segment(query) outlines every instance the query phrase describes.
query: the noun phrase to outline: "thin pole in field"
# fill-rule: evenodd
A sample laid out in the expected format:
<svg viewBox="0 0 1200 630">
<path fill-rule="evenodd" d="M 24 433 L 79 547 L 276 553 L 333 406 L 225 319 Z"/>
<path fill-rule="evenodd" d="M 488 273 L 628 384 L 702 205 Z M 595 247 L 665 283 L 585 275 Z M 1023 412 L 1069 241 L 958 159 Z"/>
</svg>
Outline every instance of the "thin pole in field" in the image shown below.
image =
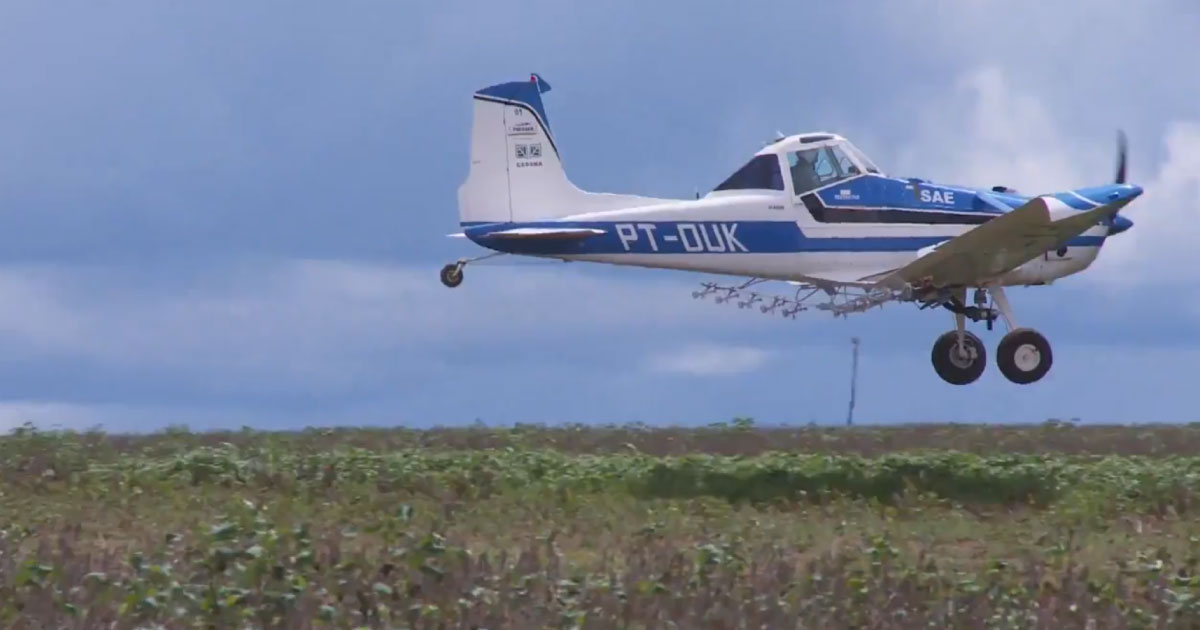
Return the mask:
<svg viewBox="0 0 1200 630">
<path fill-rule="evenodd" d="M 846 423 L 848 427 L 853 425 L 853 415 L 855 403 L 856 393 L 857 367 L 858 363 L 858 353 L 860 341 L 859 337 L 852 337 L 851 341 L 853 346 L 852 355 L 852 371 L 850 387 L 850 395 L 848 415 Z"/>
</svg>

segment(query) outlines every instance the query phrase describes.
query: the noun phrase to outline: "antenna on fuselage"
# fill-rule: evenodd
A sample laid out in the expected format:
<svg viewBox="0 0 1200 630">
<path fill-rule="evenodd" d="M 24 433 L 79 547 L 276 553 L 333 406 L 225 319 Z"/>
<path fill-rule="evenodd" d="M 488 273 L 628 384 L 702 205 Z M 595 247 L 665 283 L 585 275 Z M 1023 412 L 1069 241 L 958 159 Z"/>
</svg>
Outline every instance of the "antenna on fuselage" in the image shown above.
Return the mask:
<svg viewBox="0 0 1200 630">
<path fill-rule="evenodd" d="M 787 138 L 782 132 L 777 130 L 776 132 L 776 136 L 768 140 L 763 142 L 761 146 L 764 147 L 774 144 Z"/>
</svg>

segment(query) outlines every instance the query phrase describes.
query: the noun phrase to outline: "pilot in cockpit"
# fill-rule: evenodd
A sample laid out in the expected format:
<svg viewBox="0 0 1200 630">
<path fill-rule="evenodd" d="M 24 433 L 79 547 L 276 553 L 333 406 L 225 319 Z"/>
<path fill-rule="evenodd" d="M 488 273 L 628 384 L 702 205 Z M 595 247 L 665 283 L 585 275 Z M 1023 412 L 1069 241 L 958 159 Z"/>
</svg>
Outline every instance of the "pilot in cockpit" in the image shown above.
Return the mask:
<svg viewBox="0 0 1200 630">
<path fill-rule="evenodd" d="M 812 190 L 861 174 L 860 169 L 849 156 L 843 145 L 836 144 L 788 153 L 789 162 L 795 195 Z"/>
<path fill-rule="evenodd" d="M 799 192 L 811 190 L 820 186 L 820 181 L 815 171 L 815 165 L 818 155 L 816 151 L 802 151 L 788 153 L 790 171 L 795 192 Z"/>
</svg>

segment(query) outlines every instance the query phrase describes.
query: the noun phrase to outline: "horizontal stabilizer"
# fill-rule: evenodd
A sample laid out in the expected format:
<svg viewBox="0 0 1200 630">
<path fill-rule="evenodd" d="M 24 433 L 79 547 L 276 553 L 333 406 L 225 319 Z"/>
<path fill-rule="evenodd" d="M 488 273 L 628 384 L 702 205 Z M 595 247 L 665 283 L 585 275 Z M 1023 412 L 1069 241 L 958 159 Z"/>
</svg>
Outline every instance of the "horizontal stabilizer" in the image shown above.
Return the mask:
<svg viewBox="0 0 1200 630">
<path fill-rule="evenodd" d="M 566 240 L 581 239 L 604 234 L 606 230 L 595 228 L 528 228 L 517 228 L 488 233 L 482 236 L 489 238 L 518 239 L 553 240 Z"/>
</svg>

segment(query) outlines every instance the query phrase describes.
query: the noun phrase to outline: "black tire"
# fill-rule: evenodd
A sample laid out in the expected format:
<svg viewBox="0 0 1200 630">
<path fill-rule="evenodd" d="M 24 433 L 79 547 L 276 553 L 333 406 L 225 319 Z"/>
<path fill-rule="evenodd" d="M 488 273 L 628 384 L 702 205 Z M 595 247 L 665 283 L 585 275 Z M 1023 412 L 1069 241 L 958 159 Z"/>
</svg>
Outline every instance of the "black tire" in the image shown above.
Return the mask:
<svg viewBox="0 0 1200 630">
<path fill-rule="evenodd" d="M 460 266 L 456 264 L 447 264 L 441 269 L 440 276 L 441 282 L 446 286 L 452 288 L 456 287 L 462 283 L 463 279 L 463 272 Z"/>
<path fill-rule="evenodd" d="M 933 345 L 931 358 L 935 371 L 946 382 L 956 385 L 965 385 L 974 382 L 982 375 L 987 363 L 986 349 L 980 338 L 968 331 L 964 331 L 964 343 L 969 358 L 964 361 L 957 353 L 957 331 L 950 331 L 940 336 Z"/>
<path fill-rule="evenodd" d="M 1050 370 L 1053 360 L 1050 344 L 1040 333 L 1028 328 L 1018 328 L 1005 335 L 998 344 L 996 360 L 1000 370 L 1009 381 L 1018 384 L 1029 384 L 1040 380 Z"/>
</svg>

